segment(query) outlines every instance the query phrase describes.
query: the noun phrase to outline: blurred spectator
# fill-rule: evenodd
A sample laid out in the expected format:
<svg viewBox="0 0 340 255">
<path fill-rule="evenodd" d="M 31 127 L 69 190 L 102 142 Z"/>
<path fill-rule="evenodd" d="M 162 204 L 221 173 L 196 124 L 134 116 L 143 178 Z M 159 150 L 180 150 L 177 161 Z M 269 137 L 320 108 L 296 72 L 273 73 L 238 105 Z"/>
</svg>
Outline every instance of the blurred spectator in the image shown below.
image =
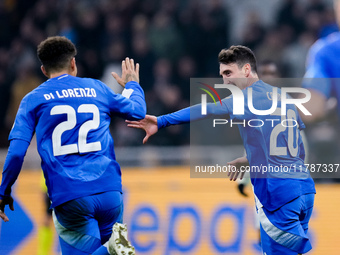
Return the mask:
<svg viewBox="0 0 340 255">
<path fill-rule="evenodd" d="M 271 60 L 276 63 L 280 63 L 281 59 L 282 59 L 282 55 L 284 48 L 284 44 L 283 35 L 280 30 L 274 29 L 270 29 L 265 36 L 264 41 L 259 47 L 255 49 L 255 53 L 256 53 L 258 59 L 266 59 Z"/>
<path fill-rule="evenodd" d="M 162 0 L 102 0 L 98 1 L 86 0 L 79 1 L 73 0 L 27 0 L 23 1 L 0 1 L 0 76 L 1 104 L 3 111 L 0 115 L 0 130 L 6 130 L 4 118 L 9 102 L 9 93 L 13 90 L 22 74 L 20 68 L 35 57 L 37 43 L 50 35 L 63 35 L 72 40 L 78 47 L 78 75 L 100 78 L 118 92 L 110 73 L 119 69 L 122 61 L 126 56 L 132 57 L 141 64 L 140 73 L 141 83 L 146 93 L 147 100 L 150 105 L 160 103 L 159 109 L 172 111 L 172 105 L 160 95 L 160 91 L 169 93 L 169 98 L 176 94 L 176 104 L 186 106 L 190 97 L 190 77 L 216 77 L 218 66 L 216 57 L 221 48 L 228 47 L 230 26 L 234 26 L 235 20 L 230 18 L 234 7 L 226 0 L 176 0 L 172 1 Z M 310 44 L 320 36 L 324 36 L 336 30 L 335 18 L 326 0 L 297 1 L 293 0 L 279 0 L 279 10 L 274 14 L 269 29 L 265 24 L 262 17 L 255 9 L 244 14 L 245 24 L 242 28 L 240 41 L 234 44 L 244 44 L 255 50 L 259 59 L 268 59 L 274 61 L 282 70 L 282 75 L 293 77 L 302 76 L 302 61 Z M 40 63 L 32 62 L 31 70 L 39 70 Z M 9 135 L 7 129 L 5 136 Z"/>
<path fill-rule="evenodd" d="M 307 8 L 307 12 L 314 11 L 319 12 L 321 15 L 326 9 L 326 5 L 324 1 L 322 0 L 309 0 Z"/>
<path fill-rule="evenodd" d="M 40 41 L 39 42 L 40 39 L 44 40 L 45 35 L 43 30 L 39 30 L 35 25 L 33 20 L 33 16 L 30 15 L 25 18 L 21 24 L 20 29 L 20 34 L 21 40 L 25 43 L 25 47 L 30 49 L 30 51 L 35 52 L 36 48 L 36 46 Z"/>
<path fill-rule="evenodd" d="M 174 78 L 172 65 L 170 61 L 166 59 L 159 59 L 154 66 L 153 70 L 155 79 L 153 89 L 146 94 L 146 100 L 148 103 L 148 112 L 151 114 L 160 114 L 166 112 L 172 112 L 180 109 L 188 105 L 188 102 L 183 101 L 180 88 L 177 84 L 175 85 L 173 84 Z M 164 130 L 160 139 L 151 140 L 149 144 L 160 145 L 175 145 L 188 144 L 190 136 L 189 135 L 189 129 L 187 125 L 177 126 L 172 127 L 167 130 Z M 189 82 L 187 85 L 190 86 Z"/>
<path fill-rule="evenodd" d="M 153 89 L 157 91 L 168 85 L 172 83 L 174 77 L 173 76 L 173 71 L 172 64 L 170 60 L 165 58 L 160 58 L 162 59 L 158 59 L 154 65 L 153 69 L 153 73 L 155 81 L 153 88 Z"/>
<path fill-rule="evenodd" d="M 252 49 L 255 49 L 263 40 L 265 33 L 265 28 L 261 22 L 259 15 L 255 12 L 251 12 L 246 15 L 247 19 L 244 26 L 244 29 L 242 33 L 242 42 L 241 44 L 248 47 Z"/>
<path fill-rule="evenodd" d="M 143 88 L 145 92 L 147 92 L 152 89 L 152 86 L 154 82 L 154 78 L 152 69 L 156 59 L 154 54 L 153 53 L 150 48 L 149 42 L 147 40 L 146 36 L 142 35 L 141 36 L 137 36 L 133 37 L 132 44 L 132 53 L 131 57 L 135 59 L 136 62 L 141 64 L 140 69 L 140 80 L 142 85 L 143 83 Z"/>
<path fill-rule="evenodd" d="M 149 38 L 151 46 L 153 50 L 158 58 L 167 58 L 174 62 L 179 58 L 182 53 L 182 41 L 181 36 L 177 27 L 172 17 L 168 14 L 164 12 L 158 12 L 154 17 L 151 24 L 149 34 Z"/>
<path fill-rule="evenodd" d="M 283 52 L 282 62 L 285 67 L 285 71 L 286 77 L 293 78 L 300 78 L 304 76 L 305 70 L 305 62 L 309 49 L 316 39 L 314 33 L 306 31 L 301 34 L 296 42 L 292 44 L 285 48 Z"/>
<path fill-rule="evenodd" d="M 277 24 L 280 25 L 288 25 L 288 26 L 293 28 L 296 35 L 297 35 L 303 31 L 304 27 L 303 10 L 299 4 L 299 1 L 293 0 L 282 0 L 283 4 L 278 12 L 277 17 Z"/>
<path fill-rule="evenodd" d="M 155 92 L 155 96 L 154 100 L 149 100 L 152 102 L 148 104 L 148 107 L 150 114 L 155 114 L 163 112 L 169 113 L 180 109 L 188 105 L 184 104 L 181 97 L 181 93 L 179 87 L 171 84 L 167 85 L 163 84 L 162 86 L 156 87 Z M 148 144 L 158 145 L 162 145 L 166 144 L 175 146 L 183 144 L 188 144 L 190 138 L 189 129 L 189 125 L 179 125 L 168 128 L 168 130 L 162 130 L 162 136 L 155 139 L 149 141 Z"/>
<path fill-rule="evenodd" d="M 323 18 L 322 13 L 321 13 L 317 11 L 311 11 L 307 13 L 305 17 L 305 30 L 309 32 L 313 33 L 317 36 L 322 27 L 323 23 Z"/>
<path fill-rule="evenodd" d="M 129 38 L 127 31 L 127 30 L 120 15 L 114 14 L 108 14 L 105 19 L 105 31 L 102 32 L 104 33 L 103 40 L 103 46 L 105 49 L 109 47 L 116 41 L 122 41 L 127 42 Z"/>
<path fill-rule="evenodd" d="M 155 13 L 156 13 L 158 6 L 159 0 L 143 0 L 145 1 L 140 1 L 140 4 L 139 9 L 141 13 L 145 14 L 148 18 L 152 18 Z"/>
<path fill-rule="evenodd" d="M 9 145 L 8 141 L 7 140 L 10 127 L 7 127 L 5 121 L 9 103 L 10 101 L 10 92 L 11 78 L 4 70 L 1 66 L 0 71 L 0 110 L 1 108 L 0 115 L 0 147 L 5 147 Z M 0 66 L 4 56 L 6 56 L 6 52 L 2 49 L 0 49 Z"/>
<path fill-rule="evenodd" d="M 66 16 L 62 16 L 59 18 L 58 25 L 59 35 L 62 36 L 64 36 L 70 40 L 75 44 L 77 44 L 77 38 L 75 29 L 70 17 Z"/>
<path fill-rule="evenodd" d="M 102 34 L 103 25 L 100 19 L 98 11 L 96 8 L 88 8 L 77 13 L 76 26 L 78 44 L 77 46 L 79 53 L 83 53 L 84 49 L 88 49 L 99 50 L 100 43 L 100 39 Z"/>
<path fill-rule="evenodd" d="M 336 18 L 334 14 L 334 10 L 331 8 L 327 8 L 323 13 L 322 15 L 324 20 L 322 28 L 320 29 L 319 36 L 320 38 L 325 37 L 334 32 L 340 31 L 336 22 Z"/>
<path fill-rule="evenodd" d="M 178 15 L 178 9 L 179 5 L 178 1 L 180 0 L 174 0 L 170 1 L 166 0 L 161 0 L 161 7 L 162 11 L 163 11 L 167 14 L 173 17 L 176 23 L 177 23 Z"/>
<path fill-rule="evenodd" d="M 203 35 L 203 40 L 204 50 L 201 52 L 200 57 L 204 62 L 200 64 L 205 68 L 202 71 L 209 77 L 213 77 L 217 75 L 218 65 L 217 60 L 216 62 L 217 57 L 216 57 L 222 48 L 226 48 L 229 42 L 227 34 L 227 29 L 229 17 L 227 12 L 223 5 L 222 0 L 213 0 L 209 1 L 205 1 L 206 6 L 201 12 L 201 17 L 199 18 L 200 26 L 202 27 Z"/>
<path fill-rule="evenodd" d="M 116 41 L 113 43 L 107 48 L 105 58 L 105 66 L 101 80 L 112 89 L 117 93 L 122 91 L 122 87 L 114 80 L 110 72 L 115 72 L 120 75 L 121 73 L 121 63 L 124 58 L 125 58 L 126 52 L 125 45 L 123 41 Z M 141 82 L 142 84 L 142 79 Z"/>
<path fill-rule="evenodd" d="M 270 60 L 262 60 L 258 65 L 258 74 L 260 78 L 260 79 L 269 84 L 272 84 L 273 81 L 281 76 L 279 69 L 276 63 Z"/>
<path fill-rule="evenodd" d="M 139 14 L 134 17 L 132 21 L 132 33 L 135 37 L 136 35 L 138 36 L 147 35 L 149 27 L 149 21 L 146 15 L 142 14 Z"/>
<path fill-rule="evenodd" d="M 49 9 L 48 2 L 49 1 L 38 1 L 34 7 L 33 14 L 34 12 L 34 17 L 33 19 L 34 25 L 38 30 L 43 31 L 47 31 L 50 25 L 56 22 L 56 14 L 52 12 L 55 9 Z"/>
<path fill-rule="evenodd" d="M 15 117 L 21 101 L 25 95 L 34 89 L 43 82 L 41 78 L 36 74 L 36 67 L 33 61 L 29 59 L 25 60 L 27 61 L 21 63 L 18 67 L 21 70 L 17 74 L 16 78 L 13 84 L 11 89 L 10 104 L 8 110 L 6 119 L 7 127 L 12 127 L 13 123 L 14 123 Z"/>
<path fill-rule="evenodd" d="M 92 78 L 98 79 L 102 76 L 103 70 L 103 63 L 98 52 L 96 50 L 92 49 L 84 49 L 83 54 L 81 60 L 84 69 L 83 70 L 84 73 L 87 77 Z"/>
<path fill-rule="evenodd" d="M 204 53 L 205 55 L 205 40 L 202 28 L 199 25 L 199 19 L 200 5 L 198 1 L 193 1 L 191 0 L 187 6 L 181 12 L 179 17 L 181 26 L 180 25 L 180 30 L 183 38 L 185 54 L 192 56 L 197 66 L 203 70 L 199 72 L 203 74 L 205 58 Z"/>
<path fill-rule="evenodd" d="M 176 84 L 178 85 L 180 89 L 184 99 L 188 102 L 190 102 L 190 78 L 194 78 L 198 75 L 197 73 L 196 66 L 195 62 L 193 58 L 189 56 L 184 56 L 179 59 L 177 65 Z"/>
<path fill-rule="evenodd" d="M 20 74 L 20 67 L 26 62 L 32 62 L 36 61 L 35 58 L 35 53 L 32 48 L 31 48 L 20 38 L 16 38 L 12 40 L 11 48 L 9 52 L 9 56 L 7 65 L 8 67 L 8 71 L 15 77 Z M 38 65 L 34 66 L 39 68 L 38 62 L 34 62 Z"/>
<path fill-rule="evenodd" d="M 9 13 L 7 8 L 9 8 L 5 5 L 5 1 L 0 1 L 0 46 L 8 46 L 6 45 L 10 42 L 11 36 L 11 22 L 10 13 Z"/>
<path fill-rule="evenodd" d="M 141 142 L 143 138 L 143 133 L 141 132 L 136 132 L 132 129 L 131 128 L 127 128 L 126 125 L 125 121 L 121 120 L 114 120 L 114 126 L 111 125 L 110 130 L 115 143 L 115 146 L 134 146 L 141 145 Z"/>
</svg>

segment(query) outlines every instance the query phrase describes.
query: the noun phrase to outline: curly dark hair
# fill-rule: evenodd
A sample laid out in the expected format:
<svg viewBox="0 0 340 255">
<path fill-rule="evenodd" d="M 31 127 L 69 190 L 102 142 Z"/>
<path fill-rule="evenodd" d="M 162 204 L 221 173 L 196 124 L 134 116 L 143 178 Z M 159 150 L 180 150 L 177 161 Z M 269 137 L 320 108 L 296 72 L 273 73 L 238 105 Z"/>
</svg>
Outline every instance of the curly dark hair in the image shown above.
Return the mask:
<svg viewBox="0 0 340 255">
<path fill-rule="evenodd" d="M 37 52 L 38 57 L 45 69 L 48 73 L 60 71 L 68 67 L 69 63 L 72 58 L 76 56 L 77 52 L 75 45 L 71 41 L 65 37 L 59 36 L 52 36 L 54 37 L 49 37 L 38 45 Z"/>
<path fill-rule="evenodd" d="M 234 46 L 234 45 L 227 49 L 222 49 L 218 56 L 219 62 L 219 63 L 226 64 L 231 64 L 235 63 L 240 68 L 242 68 L 245 64 L 249 63 L 251 67 L 252 72 L 257 73 L 256 57 L 255 56 L 252 50 L 245 46 L 240 45 Z"/>
</svg>

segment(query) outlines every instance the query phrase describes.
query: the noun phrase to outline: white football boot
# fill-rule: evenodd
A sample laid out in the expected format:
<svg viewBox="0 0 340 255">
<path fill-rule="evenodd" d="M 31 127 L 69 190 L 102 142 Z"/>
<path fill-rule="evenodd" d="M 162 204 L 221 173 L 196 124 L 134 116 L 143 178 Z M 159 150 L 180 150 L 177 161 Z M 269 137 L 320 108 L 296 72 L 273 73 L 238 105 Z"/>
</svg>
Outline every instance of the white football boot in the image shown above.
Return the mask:
<svg viewBox="0 0 340 255">
<path fill-rule="evenodd" d="M 108 242 L 108 250 L 111 255 L 135 255 L 135 250 L 134 248 L 128 240 L 127 237 L 127 228 L 126 224 L 115 223 L 113 226 L 112 230 L 112 234 Z"/>
</svg>

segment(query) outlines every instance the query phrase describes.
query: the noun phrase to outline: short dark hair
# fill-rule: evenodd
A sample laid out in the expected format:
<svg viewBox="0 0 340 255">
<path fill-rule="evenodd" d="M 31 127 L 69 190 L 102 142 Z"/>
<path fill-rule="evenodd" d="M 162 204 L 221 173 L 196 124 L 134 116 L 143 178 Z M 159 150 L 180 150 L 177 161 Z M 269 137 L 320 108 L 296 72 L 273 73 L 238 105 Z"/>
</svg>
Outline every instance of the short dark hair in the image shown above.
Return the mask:
<svg viewBox="0 0 340 255">
<path fill-rule="evenodd" d="M 226 64 L 226 65 L 235 63 L 240 68 L 242 68 L 245 64 L 249 63 L 251 67 L 252 72 L 257 73 L 256 58 L 252 50 L 245 46 L 240 45 L 234 46 L 234 45 L 227 49 L 222 49 L 218 56 L 219 62 L 219 63 Z"/>
<path fill-rule="evenodd" d="M 74 44 L 70 40 L 65 37 L 59 36 L 52 36 L 54 37 L 49 37 L 38 45 L 37 52 L 38 57 L 45 69 L 47 73 L 53 72 L 57 72 L 67 68 L 71 59 L 76 56 L 77 52 Z"/>
</svg>

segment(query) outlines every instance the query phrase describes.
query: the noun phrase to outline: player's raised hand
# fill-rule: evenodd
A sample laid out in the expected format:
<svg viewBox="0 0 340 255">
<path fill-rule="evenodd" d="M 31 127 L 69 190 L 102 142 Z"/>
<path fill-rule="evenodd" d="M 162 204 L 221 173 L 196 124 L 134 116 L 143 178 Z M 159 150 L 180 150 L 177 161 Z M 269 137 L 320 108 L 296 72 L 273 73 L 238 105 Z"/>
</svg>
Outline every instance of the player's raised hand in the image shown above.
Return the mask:
<svg viewBox="0 0 340 255">
<path fill-rule="evenodd" d="M 226 163 L 232 167 L 229 168 L 228 175 L 226 176 L 230 177 L 230 181 L 236 181 L 236 180 L 240 174 L 240 180 L 242 180 L 246 171 L 243 170 L 242 172 L 241 168 L 242 166 L 246 166 L 250 164 L 249 163 L 246 157 L 246 156 L 235 159 L 233 161 Z"/>
<path fill-rule="evenodd" d="M 9 220 L 4 211 L 5 209 L 5 205 L 9 205 L 9 207 L 13 212 L 14 210 L 13 201 L 14 203 L 14 201 L 12 197 L 10 196 L 11 197 L 7 197 L 1 200 L 0 198 L 0 217 L 6 222 L 10 221 Z"/>
<path fill-rule="evenodd" d="M 144 144 L 148 141 L 149 137 L 153 135 L 158 132 L 157 117 L 155 116 L 150 115 L 146 115 L 145 119 L 138 121 L 132 121 L 126 120 L 127 124 L 128 123 L 127 127 L 137 128 L 145 130 L 146 134 L 146 135 L 143 140 L 143 144 Z"/>
<path fill-rule="evenodd" d="M 139 83 L 139 63 L 135 64 L 133 59 L 129 59 L 128 56 L 126 59 L 122 61 L 122 76 L 120 77 L 117 73 L 113 72 L 111 73 L 112 75 L 122 87 L 125 87 L 125 84 L 130 81 L 135 81 Z"/>
</svg>

